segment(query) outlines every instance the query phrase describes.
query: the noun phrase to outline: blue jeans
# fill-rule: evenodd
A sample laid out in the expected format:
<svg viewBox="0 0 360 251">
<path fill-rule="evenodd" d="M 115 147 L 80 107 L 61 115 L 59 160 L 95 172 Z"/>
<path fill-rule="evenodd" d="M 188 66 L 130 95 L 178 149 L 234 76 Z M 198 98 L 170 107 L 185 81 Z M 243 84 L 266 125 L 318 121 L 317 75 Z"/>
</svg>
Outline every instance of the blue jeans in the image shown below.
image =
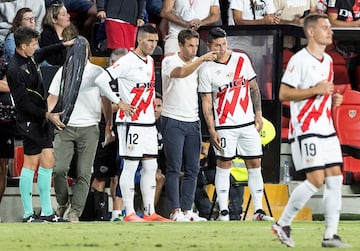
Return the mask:
<svg viewBox="0 0 360 251">
<path fill-rule="evenodd" d="M 199 170 L 199 161 L 201 145 L 201 140 L 200 121 L 192 122 L 185 122 L 162 116 L 161 119 L 164 148 L 166 159 L 166 192 L 169 203 L 171 209 L 181 208 L 183 210 L 190 210 L 194 201 L 197 178 Z M 179 195 L 179 179 L 182 166 L 184 170 L 184 177 L 183 177 Z"/>
</svg>

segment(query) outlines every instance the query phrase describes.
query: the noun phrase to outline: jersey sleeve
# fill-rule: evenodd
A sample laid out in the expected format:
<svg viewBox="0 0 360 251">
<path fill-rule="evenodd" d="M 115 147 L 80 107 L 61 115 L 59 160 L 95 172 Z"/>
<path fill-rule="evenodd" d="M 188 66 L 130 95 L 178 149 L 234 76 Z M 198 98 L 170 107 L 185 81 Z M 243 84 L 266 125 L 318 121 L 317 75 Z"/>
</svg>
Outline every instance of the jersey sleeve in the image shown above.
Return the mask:
<svg viewBox="0 0 360 251">
<path fill-rule="evenodd" d="M 162 76 L 169 78 L 171 73 L 175 68 L 179 66 L 177 62 L 174 57 L 175 56 L 167 56 L 169 57 L 165 57 L 162 64 Z"/>
<path fill-rule="evenodd" d="M 289 61 L 287 65 L 286 69 L 284 73 L 281 81 L 282 83 L 290 86 L 295 88 L 299 88 L 298 87 L 300 83 L 301 77 L 300 72 L 301 74 L 301 65 L 299 62 L 295 62 L 297 61 L 295 57 L 292 57 Z"/>
<path fill-rule="evenodd" d="M 116 95 L 112 90 L 110 86 L 110 83 L 112 80 L 109 74 L 110 73 L 114 80 L 115 79 L 116 79 L 110 72 L 110 68 L 112 67 L 110 67 L 106 69 L 109 71 L 109 73 L 105 71 L 106 70 L 102 70 L 101 74 L 95 79 L 95 84 L 100 90 L 102 96 L 106 96 L 110 101 L 116 104 L 120 101 L 118 97 Z"/>
<path fill-rule="evenodd" d="M 206 63 L 202 65 L 199 70 L 199 81 L 198 92 L 201 93 L 210 93 L 212 92 L 211 83 L 211 79 L 208 73 L 206 66 L 207 65 Z"/>
<path fill-rule="evenodd" d="M 244 74 L 246 79 L 251 80 L 255 78 L 256 76 L 256 74 L 253 66 L 251 61 L 248 56 L 247 57 L 245 53 L 243 56 L 245 59 L 244 64 L 245 62 L 245 72 Z"/>
<path fill-rule="evenodd" d="M 240 10 L 238 11 L 243 11 L 244 7 L 243 4 L 244 6 L 244 1 L 240 0 L 242 1 L 230 1 L 230 5 L 229 8 L 231 9 Z"/>
</svg>

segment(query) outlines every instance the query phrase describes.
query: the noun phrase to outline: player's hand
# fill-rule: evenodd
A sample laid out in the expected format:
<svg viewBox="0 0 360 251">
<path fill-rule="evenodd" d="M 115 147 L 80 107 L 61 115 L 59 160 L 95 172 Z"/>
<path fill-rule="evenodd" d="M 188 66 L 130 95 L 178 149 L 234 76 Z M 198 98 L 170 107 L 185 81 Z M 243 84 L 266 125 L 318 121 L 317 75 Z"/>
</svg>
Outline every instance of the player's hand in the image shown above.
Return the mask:
<svg viewBox="0 0 360 251">
<path fill-rule="evenodd" d="M 333 94 L 332 97 L 332 104 L 333 106 L 337 106 L 341 105 L 341 104 L 343 100 L 343 95 L 337 92 Z"/>
<path fill-rule="evenodd" d="M 220 151 L 222 150 L 221 143 L 221 139 L 217 132 L 214 129 L 213 131 L 209 131 L 210 136 L 210 140 L 212 144 L 216 149 Z"/>
<path fill-rule="evenodd" d="M 65 124 L 63 124 L 60 118 L 60 116 L 64 113 L 62 112 L 54 113 L 46 112 L 46 119 L 52 122 L 58 130 L 63 130 L 61 129 L 65 128 Z"/>
<path fill-rule="evenodd" d="M 322 95 L 331 94 L 334 92 L 334 84 L 325 80 L 318 82 L 317 85 L 314 87 L 316 88 L 316 92 L 318 95 Z"/>
<path fill-rule="evenodd" d="M 117 104 L 120 110 L 124 111 L 124 112 L 126 116 L 130 116 L 130 117 L 135 113 L 136 109 L 136 107 L 132 105 L 126 103 L 122 101 L 121 101 Z"/>
<path fill-rule="evenodd" d="M 115 135 L 112 130 L 105 130 L 105 139 L 103 143 L 102 141 L 102 147 L 104 147 L 110 143 L 114 141 L 115 141 Z"/>
<path fill-rule="evenodd" d="M 255 126 L 258 132 L 260 132 L 262 130 L 263 124 L 263 120 L 262 115 L 257 113 L 255 116 Z"/>
</svg>

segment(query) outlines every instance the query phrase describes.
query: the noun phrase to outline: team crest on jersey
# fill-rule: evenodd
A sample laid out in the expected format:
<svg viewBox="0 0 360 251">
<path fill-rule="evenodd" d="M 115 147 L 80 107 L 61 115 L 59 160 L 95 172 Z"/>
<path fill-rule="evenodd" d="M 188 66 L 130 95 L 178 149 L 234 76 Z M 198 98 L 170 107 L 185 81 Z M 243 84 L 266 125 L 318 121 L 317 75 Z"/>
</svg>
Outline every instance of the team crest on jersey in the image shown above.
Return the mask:
<svg viewBox="0 0 360 251">
<path fill-rule="evenodd" d="M 314 160 L 313 158 L 306 158 L 305 161 L 307 164 L 308 165 L 312 164 Z"/>
<path fill-rule="evenodd" d="M 226 77 L 229 79 L 233 79 L 234 75 L 234 72 L 230 72 L 226 74 Z"/>
<path fill-rule="evenodd" d="M 130 152 L 134 151 L 135 147 L 133 144 L 129 144 L 127 147 L 129 152 Z"/>
<path fill-rule="evenodd" d="M 357 114 L 357 110 L 352 110 L 354 109 L 350 110 L 349 110 L 348 114 L 350 118 L 354 118 Z"/>
</svg>

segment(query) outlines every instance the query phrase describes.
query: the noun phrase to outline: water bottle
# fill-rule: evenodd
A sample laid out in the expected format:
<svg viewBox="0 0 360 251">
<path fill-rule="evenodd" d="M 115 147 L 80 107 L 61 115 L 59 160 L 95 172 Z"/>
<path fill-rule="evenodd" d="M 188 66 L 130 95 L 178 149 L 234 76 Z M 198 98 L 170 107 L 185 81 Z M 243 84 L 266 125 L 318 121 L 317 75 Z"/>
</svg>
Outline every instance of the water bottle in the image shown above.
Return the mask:
<svg viewBox="0 0 360 251">
<path fill-rule="evenodd" d="M 284 161 L 283 172 L 283 180 L 284 184 L 288 184 L 290 181 L 290 175 L 289 164 L 288 160 L 286 160 Z"/>
</svg>

